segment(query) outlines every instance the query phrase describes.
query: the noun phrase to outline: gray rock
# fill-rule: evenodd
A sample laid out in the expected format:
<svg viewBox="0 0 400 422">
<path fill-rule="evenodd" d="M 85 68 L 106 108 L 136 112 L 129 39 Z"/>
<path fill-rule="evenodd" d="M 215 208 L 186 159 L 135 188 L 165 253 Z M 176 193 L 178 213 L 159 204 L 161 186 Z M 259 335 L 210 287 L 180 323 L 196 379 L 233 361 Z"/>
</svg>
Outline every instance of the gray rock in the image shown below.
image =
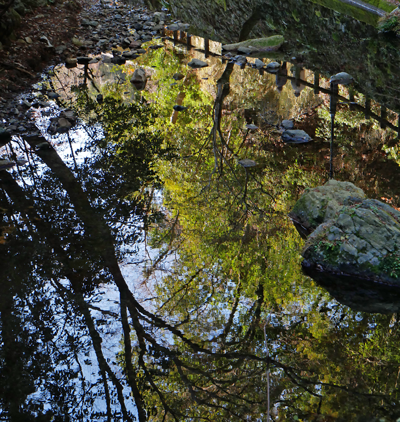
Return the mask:
<svg viewBox="0 0 400 422">
<path fill-rule="evenodd" d="M 90 26 L 92 27 L 96 27 L 100 24 L 97 21 L 85 19 L 82 19 L 81 21 L 81 25 L 86 27 Z"/>
<path fill-rule="evenodd" d="M 301 130 L 285 130 L 282 135 L 282 139 L 285 143 L 290 144 L 295 144 L 306 143 L 312 141 L 312 139 L 305 131 Z"/>
<path fill-rule="evenodd" d="M 265 65 L 265 63 L 261 60 L 257 58 L 255 61 L 255 65 L 257 69 L 262 69 Z"/>
<path fill-rule="evenodd" d="M 348 243 L 342 243 L 340 246 L 340 251 L 344 252 L 353 256 L 357 256 L 358 252 L 356 248 Z"/>
<path fill-rule="evenodd" d="M 246 124 L 246 128 L 250 130 L 257 130 L 258 128 L 259 127 L 253 124 Z"/>
<path fill-rule="evenodd" d="M 292 219 L 302 236 L 307 238 L 302 254 L 306 261 L 308 268 L 317 267 L 323 272 L 331 274 L 344 274 L 362 279 L 394 286 L 400 286 L 400 213 L 388 205 L 376 200 L 364 199 L 364 193 L 349 182 L 339 182 L 331 180 L 326 185 L 305 191 L 289 215 Z M 359 198 L 356 202 L 348 198 Z"/>
<path fill-rule="evenodd" d="M 280 63 L 276 62 L 271 62 L 266 65 L 266 67 L 267 71 L 272 72 L 277 72 L 280 68 L 281 67 Z"/>
<path fill-rule="evenodd" d="M 194 69 L 206 67 L 209 65 L 207 63 L 198 59 L 194 58 L 188 64 L 188 66 L 194 68 Z"/>
<path fill-rule="evenodd" d="M 250 55 L 252 52 L 254 50 L 248 47 L 240 46 L 242 47 L 239 47 L 237 51 L 240 53 L 248 55 Z"/>
<path fill-rule="evenodd" d="M 175 73 L 172 77 L 174 80 L 178 81 L 184 78 L 184 75 L 180 73 Z"/>
<path fill-rule="evenodd" d="M 65 61 L 66 65 L 70 67 L 76 67 L 77 65 L 77 58 L 66 58 Z"/>
<path fill-rule="evenodd" d="M 66 133 L 72 126 L 72 125 L 68 120 L 64 118 L 60 118 L 57 122 L 57 127 L 56 132 L 59 133 Z"/>
<path fill-rule="evenodd" d="M 39 40 L 45 43 L 47 43 L 48 48 L 49 47 L 53 47 L 53 45 L 52 45 L 47 37 L 43 35 L 43 36 L 40 37 Z"/>
<path fill-rule="evenodd" d="M 230 51 L 237 50 L 241 47 L 247 47 L 251 48 L 255 51 L 268 51 L 270 52 L 278 50 L 284 41 L 283 37 L 279 35 L 274 35 L 276 36 L 266 37 L 268 38 L 251 39 L 237 43 L 233 44 L 223 45 L 222 48 L 226 51 Z"/>
<path fill-rule="evenodd" d="M 124 57 L 127 59 L 134 59 L 140 56 L 134 52 L 130 51 L 127 52 L 123 52 L 122 55 Z"/>
<path fill-rule="evenodd" d="M 350 84 L 354 82 L 354 78 L 352 76 L 345 72 L 341 72 L 331 77 L 329 82 L 335 84 L 335 85 L 338 84 L 346 85 Z"/>
<path fill-rule="evenodd" d="M 256 161 L 249 159 L 242 159 L 238 161 L 238 164 L 245 168 L 255 167 L 257 165 Z"/>
<path fill-rule="evenodd" d="M 241 55 L 238 55 L 233 58 L 233 59 L 236 63 L 237 64 L 239 65 L 247 63 L 247 58 L 245 56 Z"/>
<path fill-rule="evenodd" d="M 55 52 L 58 54 L 62 54 L 67 48 L 67 46 L 63 45 L 59 45 L 61 46 L 57 46 L 55 49 Z"/>
<path fill-rule="evenodd" d="M 293 129 L 294 125 L 294 122 L 291 120 L 283 120 L 281 123 L 281 125 L 284 129 L 289 130 Z"/>
<path fill-rule="evenodd" d="M 147 78 L 145 70 L 143 68 L 139 68 L 134 71 L 132 78 L 131 77 L 130 81 L 135 87 L 138 91 L 145 89 L 146 84 L 147 82 Z"/>
<path fill-rule="evenodd" d="M 186 31 L 188 30 L 190 26 L 189 24 L 177 23 L 176 24 L 172 24 L 167 26 L 166 28 L 169 30 L 174 31 L 178 30 L 182 31 Z"/>
<path fill-rule="evenodd" d="M 47 95 L 49 99 L 56 99 L 60 97 L 61 96 L 57 93 L 50 91 L 51 92 L 47 92 L 46 95 Z"/>
<path fill-rule="evenodd" d="M 9 169 L 15 166 L 16 164 L 16 163 L 7 159 L 0 159 L 0 171 Z"/>
</svg>

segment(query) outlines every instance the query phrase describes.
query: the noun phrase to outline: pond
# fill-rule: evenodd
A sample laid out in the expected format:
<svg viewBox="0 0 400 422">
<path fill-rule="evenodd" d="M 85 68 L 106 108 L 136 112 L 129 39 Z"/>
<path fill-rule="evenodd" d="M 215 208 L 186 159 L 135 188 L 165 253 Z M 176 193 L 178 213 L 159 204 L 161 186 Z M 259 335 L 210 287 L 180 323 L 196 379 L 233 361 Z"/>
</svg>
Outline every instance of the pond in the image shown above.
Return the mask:
<svg viewBox="0 0 400 422">
<path fill-rule="evenodd" d="M 370 74 L 363 80 L 352 61 L 348 64 L 356 83 L 340 87 L 333 96 L 328 74 L 335 67 L 333 50 L 313 66 L 309 61 L 319 53 L 314 47 L 292 59 L 292 46 L 262 58 L 264 65 L 279 60 L 279 71 L 272 73 L 256 67 L 256 57 L 248 56 L 246 65 L 221 54 L 221 43 L 193 35 L 169 31 L 141 46 L 147 51 L 123 64 L 114 64 L 124 49 L 98 55 L 89 63 L 74 67 L 54 66 L 22 101 L 30 102 L 29 115 L 38 129 L 35 134 L 16 134 L 0 151 L 10 162 L 0 173 L 0 248 L 2 260 L 0 292 L 1 348 L 0 416 L 2 420 L 83 421 L 269 421 L 395 421 L 400 417 L 399 390 L 400 359 L 399 290 L 376 288 L 374 307 L 351 295 L 348 279 L 341 285 L 325 280 L 325 288 L 303 273 L 301 252 L 304 242 L 287 215 L 306 189 L 325 184 L 331 177 L 356 184 L 369 198 L 380 200 L 396 209 L 400 206 L 398 124 L 400 111 L 395 93 L 395 73 L 380 86 L 371 83 L 371 73 L 378 74 L 370 56 Z M 299 10 L 293 15 L 321 13 L 349 23 L 371 37 L 368 42 L 376 46 L 382 38 L 372 39 L 374 28 L 310 3 L 307 11 Z M 311 140 L 303 143 L 285 142 L 282 138 L 285 124 L 307 133 Z M 194 68 L 187 65 L 193 58 L 207 62 L 207 67 Z M 43 99 L 43 91 L 57 92 L 57 99 Z"/>
</svg>

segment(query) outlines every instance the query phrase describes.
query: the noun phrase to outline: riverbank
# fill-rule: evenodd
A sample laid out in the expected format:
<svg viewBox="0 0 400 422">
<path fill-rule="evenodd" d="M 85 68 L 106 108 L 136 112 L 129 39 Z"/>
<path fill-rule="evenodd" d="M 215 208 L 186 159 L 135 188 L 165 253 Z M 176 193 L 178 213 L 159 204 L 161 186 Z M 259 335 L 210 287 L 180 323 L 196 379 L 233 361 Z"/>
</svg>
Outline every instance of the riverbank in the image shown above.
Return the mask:
<svg viewBox="0 0 400 422">
<path fill-rule="evenodd" d="M 0 52 L 0 118 L 3 122 L 3 127 L 11 135 L 32 133 L 36 129 L 27 114 L 30 109 L 58 97 L 55 92 L 41 90 L 25 95 L 23 102 L 17 95 L 31 90 L 32 85 L 40 80 L 46 68 L 65 62 L 76 63 L 77 57 L 91 57 L 114 50 L 130 50 L 132 55 L 144 53 L 141 49 L 141 44 L 161 35 L 164 25 L 169 23 L 169 16 L 162 12 L 151 12 L 143 7 L 92 0 L 84 0 L 80 5 L 74 3 L 74 7 L 69 14 L 71 2 L 67 2 L 60 6 L 40 8 L 26 18 L 26 24 L 18 31 L 16 40 Z"/>
<path fill-rule="evenodd" d="M 25 91 L 34 83 L 39 80 L 44 69 L 49 66 L 64 62 L 68 58 L 97 54 L 103 51 L 107 51 L 118 46 L 129 47 L 134 41 L 139 43 L 152 38 L 162 31 L 162 24 L 167 23 L 165 15 L 152 12 L 143 7 L 135 7 L 119 3 L 115 3 L 92 0 L 83 0 L 79 3 L 74 0 L 68 0 L 63 3 L 39 8 L 24 17 L 24 23 L 16 32 L 15 40 L 8 42 L 0 52 L 0 101 L 4 103 L 19 93 Z M 157 16 L 157 21 L 152 20 L 153 16 Z"/>
</svg>

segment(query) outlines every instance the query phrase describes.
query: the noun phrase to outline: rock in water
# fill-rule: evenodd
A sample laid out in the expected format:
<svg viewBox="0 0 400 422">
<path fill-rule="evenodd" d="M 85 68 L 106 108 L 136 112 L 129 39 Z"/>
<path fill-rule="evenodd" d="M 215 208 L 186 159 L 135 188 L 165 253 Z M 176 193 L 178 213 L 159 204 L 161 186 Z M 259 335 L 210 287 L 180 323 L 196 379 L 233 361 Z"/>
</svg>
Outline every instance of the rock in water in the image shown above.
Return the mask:
<svg viewBox="0 0 400 422">
<path fill-rule="evenodd" d="M 352 76 L 345 72 L 341 72 L 331 77 L 329 82 L 335 84 L 335 85 L 338 84 L 346 85 L 350 84 L 354 82 L 354 78 Z"/>
<path fill-rule="evenodd" d="M 174 105 L 173 108 L 176 111 L 183 111 L 187 109 L 188 108 L 180 105 Z"/>
<path fill-rule="evenodd" d="M 247 58 L 245 56 L 241 55 L 239 55 L 235 56 L 232 60 L 234 60 L 237 65 L 243 65 L 247 63 Z"/>
<path fill-rule="evenodd" d="M 238 161 L 238 164 L 245 168 L 255 167 L 257 165 L 256 161 L 249 159 L 246 158 Z"/>
<path fill-rule="evenodd" d="M 53 99 L 54 100 L 60 97 L 61 96 L 57 93 L 50 91 L 51 92 L 47 92 L 47 95 L 49 99 Z"/>
<path fill-rule="evenodd" d="M 89 63 L 92 59 L 91 57 L 81 56 L 79 57 L 77 57 L 77 63 L 79 64 L 88 65 Z"/>
<path fill-rule="evenodd" d="M 289 217 L 300 225 L 305 229 L 305 234 L 301 237 L 305 238 L 321 224 L 331 219 L 344 205 L 350 201 L 360 203 L 365 197 L 364 192 L 353 184 L 349 182 L 340 182 L 333 180 L 329 180 L 325 185 L 312 189 L 307 189 L 301 197 L 296 203 L 293 209 L 289 214 Z"/>
<path fill-rule="evenodd" d="M 266 69 L 268 72 L 272 72 L 273 73 L 278 72 L 281 66 L 280 63 L 276 62 L 271 62 L 267 64 Z"/>
<path fill-rule="evenodd" d="M 366 199 L 364 192 L 351 183 L 331 180 L 323 186 L 319 186 L 313 189 L 307 189 L 289 214 L 296 227 L 300 227 L 307 239 L 301 255 L 305 258 L 304 267 L 309 274 L 319 273 L 322 281 L 329 274 L 331 286 L 336 278 L 341 282 L 346 278 L 349 290 L 356 281 L 360 286 L 383 284 L 387 286 L 400 287 L 400 212 L 386 204 L 374 199 Z M 371 312 L 387 312 L 387 307 L 375 302 Z M 352 302 L 360 309 L 364 305 L 360 302 Z M 400 309 L 399 302 L 396 309 Z"/>
<path fill-rule="evenodd" d="M 175 73 L 172 77 L 173 79 L 177 81 L 183 79 L 184 77 L 184 75 L 180 73 Z"/>
<path fill-rule="evenodd" d="M 261 60 L 257 58 L 255 61 L 255 65 L 257 69 L 262 69 L 265 65 L 265 63 Z"/>
<path fill-rule="evenodd" d="M 291 120 L 283 120 L 281 123 L 281 125 L 284 129 L 289 130 L 293 129 L 294 125 L 294 122 Z"/>
<path fill-rule="evenodd" d="M 199 68 L 207 67 L 208 65 L 207 63 L 198 59 L 192 59 L 188 64 L 188 66 L 194 68 L 194 69 Z"/>
<path fill-rule="evenodd" d="M 77 58 L 66 58 L 65 62 L 68 67 L 76 67 L 77 65 Z"/>
<path fill-rule="evenodd" d="M 16 164 L 16 163 L 7 159 L 0 159 L 0 171 L 2 170 L 6 170 L 15 166 Z"/>
<path fill-rule="evenodd" d="M 246 128 L 250 130 L 257 130 L 258 128 L 259 127 L 253 124 L 246 124 Z"/>
<path fill-rule="evenodd" d="M 131 77 L 130 81 L 135 87 L 138 91 L 145 89 L 146 84 L 147 82 L 147 78 L 145 70 L 143 68 L 139 68 L 134 71 L 132 78 Z"/>
<path fill-rule="evenodd" d="M 177 23 L 176 24 L 172 24 L 166 27 L 167 30 L 175 31 L 178 30 L 182 31 L 186 31 L 190 26 L 189 24 Z"/>
<path fill-rule="evenodd" d="M 295 144 L 306 143 L 312 141 L 312 139 L 305 131 L 301 130 L 285 130 L 282 135 L 282 139 L 285 143 L 290 144 Z"/>
<path fill-rule="evenodd" d="M 124 57 L 118 56 L 114 56 L 116 57 L 111 58 L 111 63 L 119 65 L 122 65 L 126 63 L 126 58 Z"/>
<path fill-rule="evenodd" d="M 3 128 L 0 128 L 0 144 L 1 146 L 4 145 L 11 140 L 12 136 L 10 132 Z"/>
<path fill-rule="evenodd" d="M 238 48 L 238 52 L 246 55 L 249 55 L 255 50 L 252 48 L 242 46 Z"/>
</svg>

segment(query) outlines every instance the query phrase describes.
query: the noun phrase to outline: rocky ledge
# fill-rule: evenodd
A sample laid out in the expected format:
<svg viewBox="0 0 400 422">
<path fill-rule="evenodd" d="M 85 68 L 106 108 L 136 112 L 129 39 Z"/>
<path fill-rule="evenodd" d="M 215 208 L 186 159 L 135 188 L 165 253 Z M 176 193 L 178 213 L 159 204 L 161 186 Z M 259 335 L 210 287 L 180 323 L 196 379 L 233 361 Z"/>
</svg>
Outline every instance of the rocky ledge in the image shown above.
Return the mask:
<svg viewBox="0 0 400 422">
<path fill-rule="evenodd" d="M 400 307 L 400 303 L 394 307 L 382 305 L 383 297 L 377 298 L 375 289 L 400 288 L 400 212 L 386 204 L 377 200 L 365 198 L 364 192 L 351 183 L 331 180 L 323 186 L 308 189 L 298 201 L 289 215 L 302 237 L 307 239 L 301 254 L 304 258 L 303 267 L 306 273 L 333 292 L 334 296 L 338 296 L 337 286 L 342 286 L 339 290 L 343 291 L 344 284 L 358 291 L 356 299 L 352 298 L 349 305 L 360 310 L 367 310 L 371 312 L 397 312 Z M 359 290 L 362 285 L 364 293 Z M 375 297 L 371 302 L 371 295 Z"/>
</svg>

